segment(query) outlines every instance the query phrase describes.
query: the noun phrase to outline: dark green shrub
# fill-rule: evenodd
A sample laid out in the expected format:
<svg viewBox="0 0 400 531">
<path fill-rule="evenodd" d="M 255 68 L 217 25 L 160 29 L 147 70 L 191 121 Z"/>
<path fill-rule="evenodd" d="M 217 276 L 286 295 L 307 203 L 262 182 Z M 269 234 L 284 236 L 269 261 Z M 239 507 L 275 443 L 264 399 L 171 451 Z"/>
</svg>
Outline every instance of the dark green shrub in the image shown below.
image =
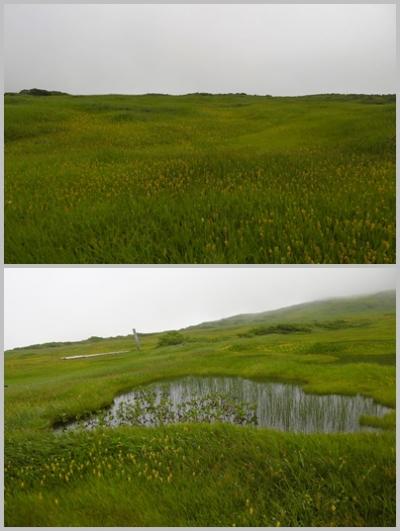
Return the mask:
<svg viewBox="0 0 400 531">
<path fill-rule="evenodd" d="M 39 96 L 63 95 L 67 95 L 67 93 L 59 91 L 50 91 L 43 89 L 34 88 L 30 89 L 24 89 L 20 91 L 20 94 L 26 95 Z"/>
<path fill-rule="evenodd" d="M 162 347 L 166 346 L 175 345 L 181 344 L 185 342 L 185 340 L 184 336 L 180 333 L 176 331 L 172 331 L 166 333 L 161 336 L 159 340 L 158 347 Z"/>
<path fill-rule="evenodd" d="M 279 334 L 287 334 L 303 332 L 311 332 L 311 328 L 306 326 L 301 326 L 293 324 L 276 324 L 278 325 L 264 326 L 259 326 L 250 330 L 249 333 L 252 335 L 258 335 Z"/>
</svg>

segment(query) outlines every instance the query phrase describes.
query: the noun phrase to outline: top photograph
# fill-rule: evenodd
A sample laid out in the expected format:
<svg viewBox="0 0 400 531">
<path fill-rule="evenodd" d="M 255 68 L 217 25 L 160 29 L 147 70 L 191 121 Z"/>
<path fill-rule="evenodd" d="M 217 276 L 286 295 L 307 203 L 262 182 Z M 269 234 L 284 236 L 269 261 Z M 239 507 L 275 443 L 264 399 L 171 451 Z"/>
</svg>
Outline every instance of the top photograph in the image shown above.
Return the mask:
<svg viewBox="0 0 400 531">
<path fill-rule="evenodd" d="M 390 4 L 11 4 L 4 7 L 4 260 L 6 264 L 388 264 L 396 262 L 396 5 Z"/>
</svg>

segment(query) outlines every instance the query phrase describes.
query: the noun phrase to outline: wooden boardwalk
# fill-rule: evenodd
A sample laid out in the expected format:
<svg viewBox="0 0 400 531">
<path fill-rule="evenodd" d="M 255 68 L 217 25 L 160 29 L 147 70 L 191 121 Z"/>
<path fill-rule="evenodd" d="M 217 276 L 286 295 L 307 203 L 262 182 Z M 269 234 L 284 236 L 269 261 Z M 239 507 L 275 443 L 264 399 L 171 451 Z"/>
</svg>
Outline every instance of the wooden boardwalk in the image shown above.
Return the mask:
<svg viewBox="0 0 400 531">
<path fill-rule="evenodd" d="M 130 351 L 116 351 L 114 352 L 110 352 L 91 354 L 83 355 L 69 356 L 61 358 L 61 359 L 65 360 L 78 359 L 94 357 L 103 356 L 108 355 L 126 353 Z"/>
</svg>

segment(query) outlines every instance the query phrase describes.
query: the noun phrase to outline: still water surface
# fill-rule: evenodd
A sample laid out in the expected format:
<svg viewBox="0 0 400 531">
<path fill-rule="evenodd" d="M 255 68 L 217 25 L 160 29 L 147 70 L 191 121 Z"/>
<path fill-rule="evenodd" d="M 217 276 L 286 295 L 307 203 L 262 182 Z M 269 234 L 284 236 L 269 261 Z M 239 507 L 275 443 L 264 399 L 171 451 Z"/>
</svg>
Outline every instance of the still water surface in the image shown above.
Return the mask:
<svg viewBox="0 0 400 531">
<path fill-rule="evenodd" d="M 110 408 L 83 421 L 69 424 L 66 429 L 81 427 L 88 429 L 101 425 L 111 426 L 126 425 L 154 426 L 182 422 L 227 422 L 235 424 L 274 428 L 279 430 L 305 433 L 320 432 L 352 432 L 373 430 L 360 425 L 359 420 L 362 415 L 382 416 L 392 410 L 374 402 L 373 399 L 358 395 L 354 396 L 306 394 L 299 386 L 291 384 L 257 382 L 237 377 L 185 377 L 171 381 L 156 383 L 141 387 L 115 398 Z"/>
</svg>

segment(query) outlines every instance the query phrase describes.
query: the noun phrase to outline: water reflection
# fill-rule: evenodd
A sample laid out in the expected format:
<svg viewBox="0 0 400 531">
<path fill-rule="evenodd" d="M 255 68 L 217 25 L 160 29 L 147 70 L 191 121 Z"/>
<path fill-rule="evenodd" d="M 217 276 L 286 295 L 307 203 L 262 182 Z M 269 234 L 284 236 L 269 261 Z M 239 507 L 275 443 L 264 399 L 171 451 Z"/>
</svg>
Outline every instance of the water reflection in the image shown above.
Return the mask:
<svg viewBox="0 0 400 531">
<path fill-rule="evenodd" d="M 362 415 L 382 416 L 391 410 L 387 407 L 377 404 L 370 398 L 360 396 L 324 395 L 306 394 L 299 386 L 290 384 L 257 382 L 236 377 L 185 377 L 177 380 L 153 384 L 136 389 L 129 393 L 118 396 L 108 410 L 82 422 L 69 424 L 68 429 L 73 429 L 79 426 L 89 429 L 100 425 L 115 426 L 123 424 L 149 426 L 181 422 L 226 422 L 243 425 L 253 425 L 287 431 L 308 433 L 315 432 L 353 432 L 373 429 L 359 425 L 359 420 Z"/>
</svg>

